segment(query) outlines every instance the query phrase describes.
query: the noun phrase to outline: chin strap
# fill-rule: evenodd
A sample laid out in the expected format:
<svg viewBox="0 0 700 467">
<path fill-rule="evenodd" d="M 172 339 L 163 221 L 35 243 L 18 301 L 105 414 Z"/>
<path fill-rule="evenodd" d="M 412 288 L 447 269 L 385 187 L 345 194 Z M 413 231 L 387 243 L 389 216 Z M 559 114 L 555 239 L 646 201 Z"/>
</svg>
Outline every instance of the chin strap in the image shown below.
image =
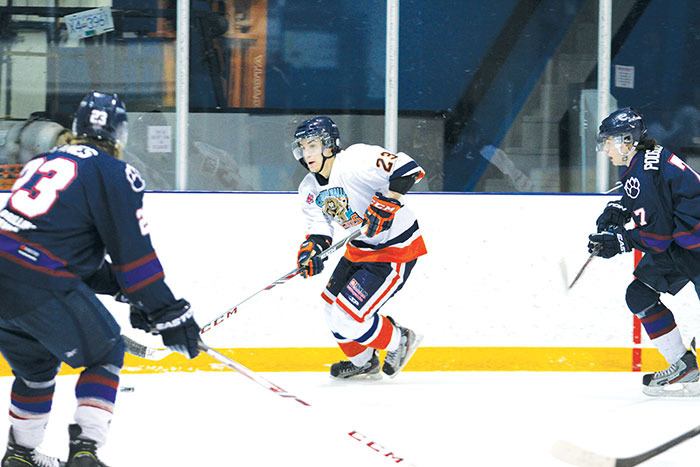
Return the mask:
<svg viewBox="0 0 700 467">
<path fill-rule="evenodd" d="M 318 172 L 316 172 L 320 174 L 322 172 L 325 165 L 325 162 L 329 159 L 334 158 L 336 154 L 335 153 L 331 156 L 327 156 L 329 157 L 323 156 L 322 155 L 323 160 L 322 164 Z"/>
</svg>

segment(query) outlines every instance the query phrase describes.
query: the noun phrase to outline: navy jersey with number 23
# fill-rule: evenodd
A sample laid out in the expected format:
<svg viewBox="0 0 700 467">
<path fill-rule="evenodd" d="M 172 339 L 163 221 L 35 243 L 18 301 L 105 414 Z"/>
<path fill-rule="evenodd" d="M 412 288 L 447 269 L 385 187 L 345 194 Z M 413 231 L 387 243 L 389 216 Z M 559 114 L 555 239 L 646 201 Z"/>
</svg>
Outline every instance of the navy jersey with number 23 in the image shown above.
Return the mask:
<svg viewBox="0 0 700 467">
<path fill-rule="evenodd" d="M 164 272 L 151 243 L 147 223 L 143 216 L 143 192 L 146 184 L 135 168 L 91 146 L 79 145 L 64 145 L 30 160 L 23 169 L 4 208 L 0 212 L 0 274 L 45 289 L 66 290 L 73 288 L 78 281 L 85 281 L 105 267 L 105 254 L 109 254 L 119 287 L 131 300 L 148 310 L 157 310 L 176 301 L 164 280 Z"/>
</svg>

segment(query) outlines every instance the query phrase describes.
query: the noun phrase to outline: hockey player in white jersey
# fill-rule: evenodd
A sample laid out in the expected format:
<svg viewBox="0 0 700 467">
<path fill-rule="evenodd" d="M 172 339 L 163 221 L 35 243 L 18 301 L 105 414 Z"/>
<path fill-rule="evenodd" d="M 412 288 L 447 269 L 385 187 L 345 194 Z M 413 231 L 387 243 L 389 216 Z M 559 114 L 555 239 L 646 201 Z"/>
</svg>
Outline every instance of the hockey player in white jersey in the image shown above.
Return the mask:
<svg viewBox="0 0 700 467">
<path fill-rule="evenodd" d="M 349 359 L 331 365 L 331 376 L 338 379 L 359 378 L 381 378 L 378 350 L 387 349 L 381 371 L 392 378 L 407 364 L 422 338 L 410 329 L 400 326 L 391 317 L 379 315 L 378 311 L 406 282 L 419 256 L 427 253 L 415 215 L 401 201 L 402 196 L 424 176 L 424 171 L 412 158 L 401 152 L 394 154 L 379 146 L 355 144 L 341 151 L 339 129 L 329 117 L 318 116 L 303 122 L 294 133 L 293 152 L 296 158 L 310 172 L 299 185 L 299 194 L 307 224 L 307 235 L 298 252 L 298 266 L 304 268 L 302 275 L 307 278 L 322 272 L 323 260 L 315 256 L 331 245 L 334 221 L 344 229 L 362 228 L 362 234 L 349 243 L 344 256 L 339 262 L 322 294 L 327 323 L 340 348 Z"/>
</svg>

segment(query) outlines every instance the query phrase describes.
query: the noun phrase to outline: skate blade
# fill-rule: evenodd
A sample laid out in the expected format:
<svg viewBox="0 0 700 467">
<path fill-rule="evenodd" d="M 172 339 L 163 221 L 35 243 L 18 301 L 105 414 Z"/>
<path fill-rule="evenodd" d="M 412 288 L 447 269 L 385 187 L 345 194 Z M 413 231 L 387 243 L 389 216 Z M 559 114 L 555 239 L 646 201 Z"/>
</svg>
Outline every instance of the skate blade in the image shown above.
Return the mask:
<svg viewBox="0 0 700 467">
<path fill-rule="evenodd" d="M 419 334 L 415 334 L 415 339 L 413 345 L 408 350 L 406 356 L 402 365 L 392 374 L 387 376 L 393 379 L 408 363 L 419 346 L 422 341 L 424 336 Z"/>
<path fill-rule="evenodd" d="M 376 373 L 362 374 L 349 377 L 337 377 L 330 375 L 331 380 L 336 381 L 369 381 L 382 380 L 382 375 L 380 371 Z"/>
<path fill-rule="evenodd" d="M 646 395 L 652 397 L 700 397 L 700 382 L 690 382 L 688 383 L 678 383 L 655 387 L 643 387 L 642 392 Z"/>
</svg>

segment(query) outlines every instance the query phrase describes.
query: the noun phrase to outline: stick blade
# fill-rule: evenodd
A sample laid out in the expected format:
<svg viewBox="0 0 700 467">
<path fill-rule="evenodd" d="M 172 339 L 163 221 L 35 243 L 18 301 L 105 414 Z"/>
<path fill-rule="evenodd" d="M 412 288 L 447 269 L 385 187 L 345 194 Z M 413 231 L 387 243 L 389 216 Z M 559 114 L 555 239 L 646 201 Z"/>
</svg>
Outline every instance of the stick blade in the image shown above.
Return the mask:
<svg viewBox="0 0 700 467">
<path fill-rule="evenodd" d="M 617 459 L 611 457 L 600 455 L 577 446 L 568 442 L 560 440 L 554 443 L 551 452 L 554 457 L 558 459 L 573 465 L 583 467 L 615 467 L 617 464 Z"/>
<path fill-rule="evenodd" d="M 163 359 L 173 352 L 166 348 L 151 348 L 137 342 L 127 336 L 122 335 L 127 352 L 135 356 L 146 359 L 158 361 Z"/>
<path fill-rule="evenodd" d="M 569 283 L 569 279 L 568 270 L 565 259 L 563 258 L 562 258 L 559 263 L 560 270 L 563 282 L 564 291 L 569 292 L 570 288 Z"/>
</svg>

